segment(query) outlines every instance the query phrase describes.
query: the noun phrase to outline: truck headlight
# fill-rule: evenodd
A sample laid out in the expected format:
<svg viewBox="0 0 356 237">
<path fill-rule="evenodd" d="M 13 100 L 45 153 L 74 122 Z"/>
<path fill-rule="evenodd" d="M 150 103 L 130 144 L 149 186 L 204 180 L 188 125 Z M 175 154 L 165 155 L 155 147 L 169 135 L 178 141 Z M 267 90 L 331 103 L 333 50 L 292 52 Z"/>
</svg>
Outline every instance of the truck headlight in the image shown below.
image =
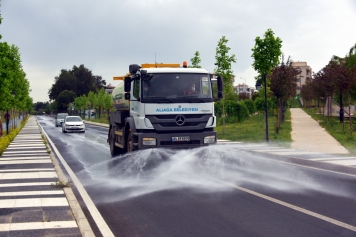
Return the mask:
<svg viewBox="0 0 356 237">
<path fill-rule="evenodd" d="M 156 138 L 143 138 L 143 145 L 147 145 L 154 146 L 156 145 Z"/>
<path fill-rule="evenodd" d="M 204 144 L 215 143 L 215 135 L 211 135 L 213 136 L 208 136 L 204 137 Z"/>
</svg>

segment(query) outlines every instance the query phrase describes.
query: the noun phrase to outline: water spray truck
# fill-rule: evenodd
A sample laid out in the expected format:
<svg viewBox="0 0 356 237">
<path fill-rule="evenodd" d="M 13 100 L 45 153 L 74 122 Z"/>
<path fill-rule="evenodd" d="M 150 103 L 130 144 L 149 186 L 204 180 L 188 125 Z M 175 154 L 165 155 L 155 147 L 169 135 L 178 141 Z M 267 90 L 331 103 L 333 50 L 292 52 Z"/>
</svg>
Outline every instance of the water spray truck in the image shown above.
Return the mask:
<svg viewBox="0 0 356 237">
<path fill-rule="evenodd" d="M 110 151 L 112 156 L 149 148 L 193 148 L 215 144 L 217 140 L 217 134 L 214 130 L 216 119 L 214 112 L 213 81 L 217 83 L 218 92 L 215 100 L 223 98 L 222 89 L 222 78 L 213 79 L 207 70 L 199 68 L 188 68 L 185 61 L 182 68 L 179 64 L 145 64 L 139 65 L 135 64 L 129 65 L 129 73 L 121 77 L 113 77 L 120 82 L 111 94 L 115 111 L 110 112 L 109 119 L 110 124 L 107 141 L 110 145 Z"/>
</svg>

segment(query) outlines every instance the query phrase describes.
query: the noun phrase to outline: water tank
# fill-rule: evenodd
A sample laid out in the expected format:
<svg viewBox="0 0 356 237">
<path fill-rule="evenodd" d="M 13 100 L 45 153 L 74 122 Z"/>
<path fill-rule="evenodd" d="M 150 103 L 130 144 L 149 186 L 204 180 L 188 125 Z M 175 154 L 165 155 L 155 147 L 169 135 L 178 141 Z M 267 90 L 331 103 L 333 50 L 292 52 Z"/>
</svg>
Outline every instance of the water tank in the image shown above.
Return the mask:
<svg viewBox="0 0 356 237">
<path fill-rule="evenodd" d="M 118 110 L 128 110 L 129 108 L 129 101 L 127 100 L 125 100 L 124 81 L 119 81 L 118 85 L 115 88 L 112 93 L 112 100 L 114 108 Z"/>
</svg>

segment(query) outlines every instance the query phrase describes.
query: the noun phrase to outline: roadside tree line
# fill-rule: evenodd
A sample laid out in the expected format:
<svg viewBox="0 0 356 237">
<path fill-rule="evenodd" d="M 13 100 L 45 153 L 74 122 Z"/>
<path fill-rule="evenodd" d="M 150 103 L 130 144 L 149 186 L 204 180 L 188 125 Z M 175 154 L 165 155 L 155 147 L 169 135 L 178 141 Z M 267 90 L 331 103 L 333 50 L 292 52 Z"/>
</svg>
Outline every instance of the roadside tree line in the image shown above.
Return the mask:
<svg viewBox="0 0 356 237">
<path fill-rule="evenodd" d="M 96 109 L 96 111 L 98 111 L 99 120 L 101 117 L 102 112 L 106 111 L 108 116 L 109 111 L 112 107 L 112 102 L 111 95 L 106 92 L 105 92 L 104 88 L 101 88 L 98 93 L 94 93 L 93 91 L 90 91 L 87 97 L 85 94 L 81 96 L 74 99 L 73 109 L 78 111 L 80 116 L 86 117 L 84 111 L 87 110 L 89 119 L 91 118 L 91 112 L 90 114 L 91 109 Z"/>
<path fill-rule="evenodd" d="M 73 102 L 75 98 L 80 97 L 84 95 L 89 96 L 89 92 L 98 93 L 101 88 L 106 85 L 106 81 L 102 79 L 102 76 L 93 75 L 92 71 L 91 71 L 82 64 L 78 67 L 74 65 L 72 69 L 66 70 L 67 69 L 62 69 L 59 75 L 55 77 L 55 80 L 48 92 L 49 98 L 52 102 L 50 108 L 55 112 L 62 112 L 67 111 L 69 104 Z"/>
<path fill-rule="evenodd" d="M 256 37 L 252 56 L 254 60 L 253 67 L 259 74 L 256 78 L 257 84 L 262 85 L 261 89 L 250 98 L 243 93 L 239 95 L 234 93 L 233 80 L 233 71 L 230 64 L 236 63 L 236 58 L 234 54 L 230 55 L 229 52 L 231 48 L 227 46 L 228 41 L 225 36 L 220 39 L 216 48 L 215 65 L 214 73 L 224 79 L 224 88 L 223 90 L 224 98 L 215 104 L 215 112 L 218 117 L 222 117 L 224 126 L 226 117 L 229 122 L 241 122 L 249 116 L 257 112 L 264 112 L 267 125 L 267 113 L 268 109 L 275 112 L 277 121 L 275 130 L 277 134 L 282 124 L 287 100 L 296 95 L 297 80 L 298 70 L 292 67 L 292 61 L 290 57 L 285 61 L 281 51 L 282 41 L 279 37 L 275 37 L 272 30 L 268 29 L 265 33 L 263 38 Z M 191 59 L 192 67 L 200 67 L 199 63 L 201 62 L 199 51 L 196 51 L 193 58 Z"/>
<path fill-rule="evenodd" d="M 15 117 L 21 113 L 31 110 L 32 106 L 32 99 L 29 94 L 30 92 L 30 84 L 23 69 L 21 62 L 21 58 L 19 48 L 12 44 L 11 46 L 9 43 L 0 41 L 0 117 L 4 118 L 4 113 L 9 112 L 11 119 Z M 0 13 L 0 25 L 2 20 Z M 1 41 L 2 36 L 0 34 L 0 39 Z"/>
<path fill-rule="evenodd" d="M 322 102 L 328 105 L 327 116 L 331 117 L 331 108 L 333 100 L 339 105 L 340 111 L 340 122 L 344 122 L 344 114 L 346 114 L 349 119 L 350 129 L 350 135 L 352 135 L 353 128 L 352 127 L 351 104 L 355 103 L 356 97 L 356 43 L 349 51 L 347 55 L 342 58 L 337 56 L 333 56 L 327 65 L 318 72 L 313 74 L 312 79 L 306 81 L 306 84 L 301 87 L 301 97 L 303 98 L 305 106 L 309 107 L 313 106 L 316 101 L 318 105 Z M 344 110 L 345 105 L 347 105 L 348 109 Z"/>
</svg>

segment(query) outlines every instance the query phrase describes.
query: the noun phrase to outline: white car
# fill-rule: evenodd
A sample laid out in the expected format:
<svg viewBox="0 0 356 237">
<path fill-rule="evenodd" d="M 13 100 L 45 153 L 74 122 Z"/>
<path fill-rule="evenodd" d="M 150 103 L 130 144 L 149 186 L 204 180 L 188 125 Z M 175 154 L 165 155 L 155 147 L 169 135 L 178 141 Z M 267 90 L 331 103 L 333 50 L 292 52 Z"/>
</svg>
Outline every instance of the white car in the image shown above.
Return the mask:
<svg viewBox="0 0 356 237">
<path fill-rule="evenodd" d="M 70 132 L 80 132 L 84 133 L 85 131 L 85 125 L 82 119 L 78 116 L 67 116 L 62 124 L 62 131 L 63 133 Z"/>
</svg>

